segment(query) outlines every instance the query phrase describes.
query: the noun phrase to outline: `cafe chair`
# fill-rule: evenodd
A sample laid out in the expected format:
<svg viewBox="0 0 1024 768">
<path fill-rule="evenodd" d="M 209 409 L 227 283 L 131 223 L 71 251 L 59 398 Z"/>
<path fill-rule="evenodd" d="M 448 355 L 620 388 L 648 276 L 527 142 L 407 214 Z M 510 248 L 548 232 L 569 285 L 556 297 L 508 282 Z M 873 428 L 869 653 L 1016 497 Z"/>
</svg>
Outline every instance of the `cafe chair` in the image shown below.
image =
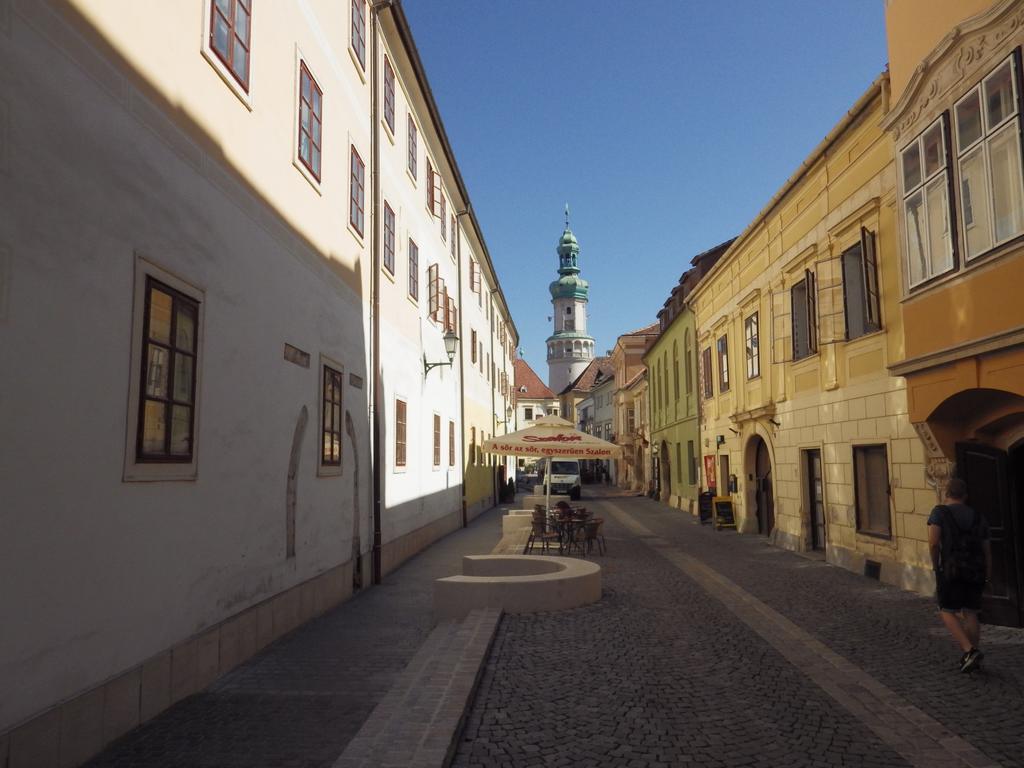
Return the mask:
<svg viewBox="0 0 1024 768">
<path fill-rule="evenodd" d="M 603 518 L 597 518 L 587 521 L 584 525 L 584 542 L 586 546 L 586 551 L 589 556 L 596 544 L 599 554 L 604 555 L 606 551 L 606 546 L 605 539 L 602 532 L 603 522 Z"/>
<path fill-rule="evenodd" d="M 561 549 L 561 543 L 560 534 L 556 531 L 548 530 L 546 521 L 542 516 L 539 520 L 535 517 L 532 521 L 531 526 L 531 531 L 522 554 L 528 554 L 532 553 L 534 546 L 539 542 L 541 546 L 541 551 L 544 555 L 548 553 L 550 543 L 554 543 Z"/>
</svg>

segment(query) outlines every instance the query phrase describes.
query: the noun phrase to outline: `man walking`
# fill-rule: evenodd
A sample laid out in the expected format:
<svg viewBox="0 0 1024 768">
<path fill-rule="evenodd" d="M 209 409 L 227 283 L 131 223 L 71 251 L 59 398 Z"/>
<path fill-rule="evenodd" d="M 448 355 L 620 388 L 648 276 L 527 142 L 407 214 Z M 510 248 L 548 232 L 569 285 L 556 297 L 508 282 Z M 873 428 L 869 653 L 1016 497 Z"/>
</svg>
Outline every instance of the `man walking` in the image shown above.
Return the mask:
<svg viewBox="0 0 1024 768">
<path fill-rule="evenodd" d="M 954 477 L 947 485 L 944 504 L 938 505 L 933 509 L 927 521 L 930 553 L 936 577 L 936 594 L 943 623 L 963 652 L 960 661 L 960 672 L 968 672 L 978 668 L 984 655 L 980 649 L 980 627 L 978 615 L 980 610 L 983 590 L 991 575 L 991 549 L 989 539 L 989 526 L 983 516 L 965 504 L 968 488 L 963 480 Z"/>
</svg>

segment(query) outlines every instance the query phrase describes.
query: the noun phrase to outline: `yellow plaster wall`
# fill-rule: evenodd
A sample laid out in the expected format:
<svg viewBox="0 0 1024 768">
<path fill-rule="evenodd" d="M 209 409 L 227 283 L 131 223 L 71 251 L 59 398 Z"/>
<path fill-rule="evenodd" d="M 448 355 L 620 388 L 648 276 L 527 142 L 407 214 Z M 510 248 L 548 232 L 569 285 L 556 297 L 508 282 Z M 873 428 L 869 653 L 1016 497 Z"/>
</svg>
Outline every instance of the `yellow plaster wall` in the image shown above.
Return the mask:
<svg viewBox="0 0 1024 768">
<path fill-rule="evenodd" d="M 924 520 L 936 500 L 924 477 L 924 449 L 910 421 L 904 380 L 889 375 L 885 365 L 902 352 L 903 322 L 899 306 L 901 292 L 896 207 L 895 159 L 892 140 L 880 127 L 883 104 L 880 86 L 861 114 L 847 125 L 752 229 L 739 238 L 693 295 L 700 349 L 711 346 L 714 397 L 704 401 L 700 438 L 701 455 L 729 456 L 730 472 L 738 476 L 738 488 L 733 497 L 741 532 L 756 532 L 751 448 L 755 434 L 765 440 L 771 457 L 777 543 L 801 550 L 810 545 L 810 533 L 804 452 L 813 448 L 822 452 L 829 559 L 855 569 L 866 557 L 923 569 L 928 567 Z M 845 250 L 858 242 L 861 225 L 876 233 L 883 330 L 849 341 L 819 344 L 818 353 L 796 363 L 781 356 L 789 342 L 789 292 L 809 268 L 819 276 L 819 333 L 822 329 L 822 278 Z M 886 445 L 893 496 L 890 500 L 892 537 L 888 540 L 857 533 L 852 465 L 854 445 Z M 760 377 L 747 381 L 744 352 L 744 321 L 754 310 L 759 313 Z M 725 333 L 729 338 L 731 385 L 727 393 L 719 393 L 716 340 Z M 842 288 L 838 292 L 838 327 L 842 333 Z M 773 344 L 775 331 L 781 331 L 780 344 Z M 719 435 L 726 443 L 715 450 Z"/>
<path fill-rule="evenodd" d="M 926 57 L 957 24 L 995 5 L 995 0 L 890 0 L 886 3 L 885 18 L 889 57 L 890 85 L 893 102 L 899 99 L 919 62 Z"/>
</svg>

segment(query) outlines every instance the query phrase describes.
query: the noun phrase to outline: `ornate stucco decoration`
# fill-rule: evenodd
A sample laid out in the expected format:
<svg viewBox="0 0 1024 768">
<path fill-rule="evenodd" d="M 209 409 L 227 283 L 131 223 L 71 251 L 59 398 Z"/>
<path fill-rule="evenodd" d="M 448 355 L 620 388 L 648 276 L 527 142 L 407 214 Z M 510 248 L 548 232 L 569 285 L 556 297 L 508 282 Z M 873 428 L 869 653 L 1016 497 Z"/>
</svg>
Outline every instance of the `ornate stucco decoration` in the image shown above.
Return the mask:
<svg viewBox="0 0 1024 768">
<path fill-rule="evenodd" d="M 890 131 L 898 143 L 906 135 L 917 135 L 919 126 L 931 120 L 950 105 L 953 99 L 961 95 L 961 84 L 966 82 L 972 84 L 983 74 L 983 70 L 998 57 L 1005 55 L 1024 38 L 1024 4 L 1017 0 L 1001 0 L 986 11 L 953 28 L 915 70 L 900 98 L 882 121 L 882 127 Z"/>
<path fill-rule="evenodd" d="M 955 463 L 946 457 L 927 423 L 915 423 L 913 425 L 925 449 L 925 470 L 927 483 L 934 489 L 938 502 L 943 500 L 946 485 L 955 472 Z"/>
</svg>

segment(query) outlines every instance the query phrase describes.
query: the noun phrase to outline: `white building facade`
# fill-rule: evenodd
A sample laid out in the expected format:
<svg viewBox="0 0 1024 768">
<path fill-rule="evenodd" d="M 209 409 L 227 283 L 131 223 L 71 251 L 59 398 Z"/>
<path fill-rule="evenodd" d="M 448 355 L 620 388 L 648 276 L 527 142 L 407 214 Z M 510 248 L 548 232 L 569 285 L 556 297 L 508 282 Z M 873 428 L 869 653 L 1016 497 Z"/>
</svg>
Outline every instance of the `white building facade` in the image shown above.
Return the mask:
<svg viewBox="0 0 1024 768">
<path fill-rule="evenodd" d="M 292 628 L 332 607 L 465 521 L 465 380 L 461 302 L 468 248 L 489 278 L 492 322 L 514 350 L 517 337 L 401 7 L 310 0 L 300 3 L 99 3 L 20 3 L 0 20 L 0 259 L 0 341 L 11 364 L 0 369 L 3 398 L 0 482 L 5 489 L 0 569 L 0 615 L 19 618 L 0 638 L 0 766 L 15 754 L 27 764 L 76 765 L 128 730 L 203 687 Z M 446 351 L 445 330 L 460 338 L 451 365 Z"/>
</svg>

